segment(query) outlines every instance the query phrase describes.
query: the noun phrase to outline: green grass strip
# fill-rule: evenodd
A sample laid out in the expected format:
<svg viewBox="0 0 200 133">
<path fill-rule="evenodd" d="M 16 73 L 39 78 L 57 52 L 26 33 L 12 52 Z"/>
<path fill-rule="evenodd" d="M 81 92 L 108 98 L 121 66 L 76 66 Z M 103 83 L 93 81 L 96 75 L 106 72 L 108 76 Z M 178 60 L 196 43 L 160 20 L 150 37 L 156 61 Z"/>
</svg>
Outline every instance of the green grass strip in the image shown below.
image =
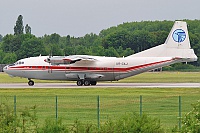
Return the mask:
<svg viewBox="0 0 200 133">
<path fill-rule="evenodd" d="M 40 123 L 42 124 L 46 118 L 55 119 L 56 118 L 55 97 L 58 96 L 58 118 L 62 117 L 65 123 L 69 125 L 73 123 L 77 119 L 86 122 L 97 124 L 97 96 L 100 95 L 100 123 L 104 123 L 108 118 L 114 119 L 127 113 L 133 112 L 140 113 L 140 95 L 144 96 L 142 105 L 143 113 L 147 114 L 153 117 L 159 118 L 162 124 L 168 131 L 178 124 L 178 107 L 179 109 L 178 101 L 178 97 L 182 95 L 182 116 L 193 108 L 190 105 L 200 99 L 200 88 L 84 88 L 62 89 L 29 89 L 31 88 L 23 89 L 8 89 L 0 89 L 0 103 L 6 103 L 12 107 L 14 106 L 14 94 L 17 98 L 17 103 L 16 107 L 18 115 L 25 107 L 31 107 L 36 105 L 37 115 Z"/>
</svg>

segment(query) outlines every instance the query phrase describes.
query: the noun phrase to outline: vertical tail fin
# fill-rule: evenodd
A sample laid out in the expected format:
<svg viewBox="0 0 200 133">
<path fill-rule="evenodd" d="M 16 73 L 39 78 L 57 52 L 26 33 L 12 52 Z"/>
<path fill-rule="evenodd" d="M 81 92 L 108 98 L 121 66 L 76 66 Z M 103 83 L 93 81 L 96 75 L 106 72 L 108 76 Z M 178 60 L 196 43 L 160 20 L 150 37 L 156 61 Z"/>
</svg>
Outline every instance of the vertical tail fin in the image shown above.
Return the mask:
<svg viewBox="0 0 200 133">
<path fill-rule="evenodd" d="M 168 48 L 176 48 L 185 49 L 189 49 L 191 48 L 190 43 L 187 27 L 187 23 L 182 21 L 176 21 L 173 26 L 169 34 L 167 39 L 166 39 L 165 43 Z"/>
<path fill-rule="evenodd" d="M 128 56 L 129 57 L 171 57 L 173 58 L 177 57 L 189 62 L 190 61 L 195 61 L 197 60 L 197 56 L 195 54 L 193 49 L 191 49 L 189 37 L 187 27 L 187 23 L 182 21 L 176 21 L 173 26 L 169 34 L 167 39 L 166 39 L 165 43 L 155 47 L 148 49 L 132 55 Z"/>
</svg>

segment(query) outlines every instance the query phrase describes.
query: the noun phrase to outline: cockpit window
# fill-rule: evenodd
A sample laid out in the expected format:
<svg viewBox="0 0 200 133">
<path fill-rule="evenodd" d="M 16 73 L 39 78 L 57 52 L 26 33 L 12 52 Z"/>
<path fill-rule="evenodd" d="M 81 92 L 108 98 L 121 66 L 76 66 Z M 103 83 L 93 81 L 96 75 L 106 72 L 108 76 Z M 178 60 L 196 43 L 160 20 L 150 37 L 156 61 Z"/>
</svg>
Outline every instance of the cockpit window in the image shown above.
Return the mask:
<svg viewBox="0 0 200 133">
<path fill-rule="evenodd" d="M 17 61 L 19 62 L 15 62 L 14 65 L 17 65 L 20 64 L 18 65 L 23 64 L 25 63 L 22 61 Z"/>
</svg>

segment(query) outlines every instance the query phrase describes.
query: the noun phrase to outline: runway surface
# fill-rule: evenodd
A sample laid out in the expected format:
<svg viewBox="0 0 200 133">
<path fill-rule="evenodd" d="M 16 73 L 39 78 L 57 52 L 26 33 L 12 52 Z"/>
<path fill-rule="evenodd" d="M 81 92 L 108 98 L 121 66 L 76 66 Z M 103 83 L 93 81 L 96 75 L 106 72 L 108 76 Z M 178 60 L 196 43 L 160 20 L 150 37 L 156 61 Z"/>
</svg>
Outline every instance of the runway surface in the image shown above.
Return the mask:
<svg viewBox="0 0 200 133">
<path fill-rule="evenodd" d="M 76 83 L 35 83 L 35 85 L 33 86 L 28 86 L 28 84 L 26 83 L 18 83 L 0 84 L 0 88 L 110 88 L 114 87 L 121 88 L 125 87 L 128 88 L 180 88 L 200 88 L 200 83 L 109 83 L 106 82 L 102 83 L 97 83 L 97 85 L 95 86 L 77 86 Z"/>
</svg>

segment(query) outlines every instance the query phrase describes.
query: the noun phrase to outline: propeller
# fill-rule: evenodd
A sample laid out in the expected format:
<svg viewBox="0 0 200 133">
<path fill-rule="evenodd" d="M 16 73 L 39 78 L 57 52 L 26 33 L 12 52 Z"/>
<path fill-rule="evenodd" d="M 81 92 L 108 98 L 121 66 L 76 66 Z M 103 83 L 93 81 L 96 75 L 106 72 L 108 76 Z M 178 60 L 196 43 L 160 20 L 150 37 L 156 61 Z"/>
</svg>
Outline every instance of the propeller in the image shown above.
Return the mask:
<svg viewBox="0 0 200 133">
<path fill-rule="evenodd" d="M 52 45 L 51 47 L 51 51 L 50 49 L 49 57 L 46 59 L 44 61 L 49 63 L 50 66 L 50 61 L 51 57 L 53 57 L 52 54 Z"/>
</svg>

